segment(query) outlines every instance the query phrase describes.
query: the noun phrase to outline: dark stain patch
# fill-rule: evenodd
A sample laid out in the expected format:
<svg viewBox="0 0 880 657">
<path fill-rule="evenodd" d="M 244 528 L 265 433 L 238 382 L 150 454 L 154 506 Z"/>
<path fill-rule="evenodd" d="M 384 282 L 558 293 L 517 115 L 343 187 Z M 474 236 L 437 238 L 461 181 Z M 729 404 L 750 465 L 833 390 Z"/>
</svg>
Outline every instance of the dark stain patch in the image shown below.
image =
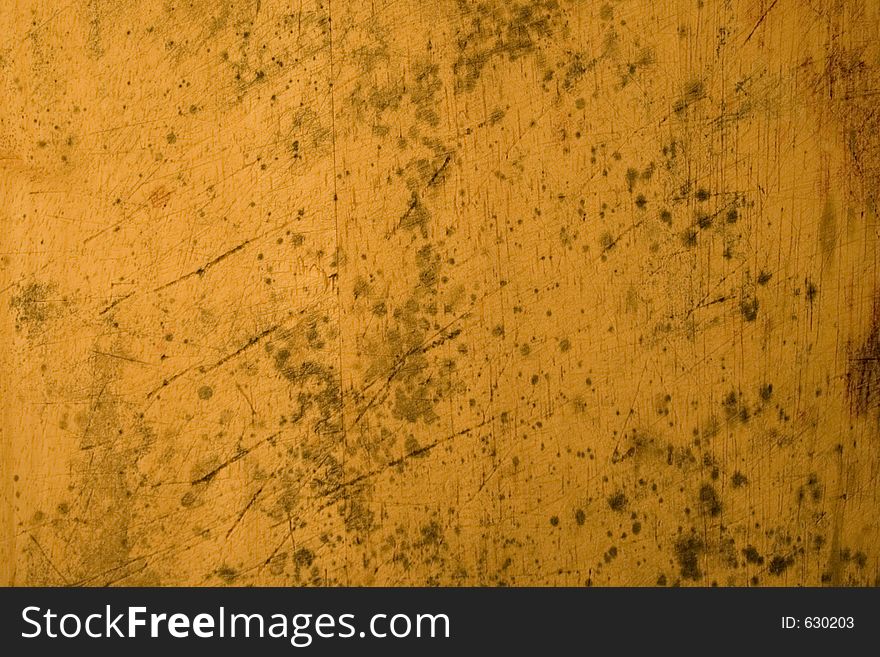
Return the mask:
<svg viewBox="0 0 880 657">
<path fill-rule="evenodd" d="M 749 482 L 748 478 L 741 472 L 737 470 L 733 474 L 731 478 L 731 485 L 735 488 L 741 488 L 747 485 Z"/>
<path fill-rule="evenodd" d="M 239 574 L 237 570 L 228 565 L 224 564 L 219 567 L 215 572 L 215 573 L 221 580 L 227 584 L 233 583 L 237 578 Z"/>
<path fill-rule="evenodd" d="M 696 226 L 688 226 L 681 234 L 681 241 L 683 245 L 688 248 L 692 248 L 696 246 L 698 242 L 698 234 L 699 232 Z"/>
<path fill-rule="evenodd" d="M 626 495 L 623 491 L 618 491 L 609 496 L 607 502 L 610 509 L 616 512 L 621 512 L 625 510 L 628 504 L 628 499 Z"/>
<path fill-rule="evenodd" d="M 293 561 L 296 567 L 301 568 L 307 568 L 311 566 L 315 559 L 314 551 L 304 547 L 301 547 L 294 552 L 293 557 Z"/>
<path fill-rule="evenodd" d="M 741 551 L 747 563 L 751 564 L 760 565 L 764 563 L 764 559 L 759 553 L 757 549 L 753 545 L 749 545 Z"/>
<path fill-rule="evenodd" d="M 683 579 L 696 581 L 701 579 L 703 574 L 699 564 L 700 558 L 705 549 L 703 541 L 695 536 L 689 536 L 685 537 L 679 537 L 676 541 L 674 547 L 674 554 L 680 570 L 680 575 Z"/>
<path fill-rule="evenodd" d="M 419 545 L 424 546 L 440 547 L 444 542 L 444 535 L 442 527 L 436 520 L 433 520 L 419 528 L 419 532 L 420 536 Z"/>
<path fill-rule="evenodd" d="M 799 487 L 798 492 L 798 501 L 811 500 L 817 503 L 821 501 L 823 496 L 823 490 L 818 477 L 817 473 L 811 473 L 808 477 L 806 484 Z"/>
<path fill-rule="evenodd" d="M 677 100 L 673 106 L 673 111 L 677 114 L 683 114 L 691 105 L 707 97 L 704 83 L 700 80 L 693 80 L 686 85 L 681 97 Z"/>
<path fill-rule="evenodd" d="M 399 221 L 399 227 L 409 230 L 418 230 L 424 238 L 428 238 L 428 226 L 431 216 L 429 212 L 419 197 L 418 193 L 413 192 L 411 201 L 407 209 L 401 217 Z"/>
<path fill-rule="evenodd" d="M 805 280 L 805 296 L 808 302 L 812 304 L 818 295 L 819 291 L 818 286 L 810 279 Z"/>
<path fill-rule="evenodd" d="M 459 9 L 464 17 L 469 19 L 468 27 L 460 32 L 457 37 L 458 55 L 453 65 L 456 93 L 468 92 L 474 89 L 484 69 L 493 59 L 505 57 L 513 61 L 536 51 L 542 42 L 549 41 L 563 26 L 563 12 L 557 0 L 538 0 L 524 4 L 500 2 L 487 3 L 479 6 L 479 12 L 463 0 L 459 0 Z"/>
<path fill-rule="evenodd" d="M 370 532 L 376 527 L 375 514 L 367 506 L 365 501 L 362 496 L 352 496 L 346 502 L 343 512 L 343 519 L 347 531 L 355 533 L 365 534 Z"/>
<path fill-rule="evenodd" d="M 774 555 L 771 559 L 768 566 L 768 572 L 775 576 L 781 576 L 794 562 L 794 557 L 790 556 L 786 557 L 778 555 Z"/>
<path fill-rule="evenodd" d="M 199 399 L 204 400 L 209 400 L 213 395 L 213 390 L 209 385 L 204 385 L 199 388 L 197 392 Z"/>
<path fill-rule="evenodd" d="M 612 249 L 616 245 L 617 241 L 610 231 L 605 231 L 600 235 L 599 242 L 602 249 L 603 253 L 608 251 Z"/>
<path fill-rule="evenodd" d="M 863 342 L 852 351 L 848 361 L 847 376 L 847 387 L 851 411 L 857 415 L 863 415 L 872 410 L 880 408 L 880 299 L 875 298 L 871 322 L 868 333 Z"/>
<path fill-rule="evenodd" d="M 740 308 L 742 317 L 748 322 L 754 322 L 758 316 L 759 303 L 757 297 L 747 294 L 741 299 Z"/>
<path fill-rule="evenodd" d="M 577 52 L 569 55 L 565 68 L 562 84 L 563 88 L 569 91 L 573 89 L 583 76 L 594 68 L 597 62 L 595 58 L 589 59 L 587 55 L 582 53 Z"/>
<path fill-rule="evenodd" d="M 38 334 L 49 320 L 58 315 L 64 302 L 52 298 L 56 292 L 56 288 L 54 284 L 33 281 L 20 287 L 17 293 L 10 299 L 10 308 L 16 312 L 16 318 L 15 327 L 18 332 L 25 331 L 30 335 Z"/>
<path fill-rule="evenodd" d="M 706 483 L 701 486 L 699 493 L 700 508 L 703 513 L 710 516 L 716 516 L 720 515 L 722 508 L 721 501 L 715 488 L 710 484 Z"/>
<path fill-rule="evenodd" d="M 331 367 L 309 360 L 297 362 L 293 361 L 290 349 L 282 348 L 274 354 L 275 365 L 279 372 L 299 390 L 296 397 L 298 403 L 290 419 L 294 422 L 301 420 L 312 407 L 316 407 L 320 415 L 319 425 L 328 424 L 336 427 L 339 422 L 338 414 L 341 407 L 341 397 L 337 375 L 333 372 Z"/>
<path fill-rule="evenodd" d="M 639 178 L 639 172 L 635 167 L 631 167 L 626 170 L 625 174 L 625 178 L 628 190 L 632 192 Z"/>
<path fill-rule="evenodd" d="M 731 421 L 738 420 L 744 424 L 748 423 L 751 416 L 751 412 L 748 407 L 736 390 L 731 390 L 722 401 L 722 405 L 727 421 Z"/>
<path fill-rule="evenodd" d="M 575 513 L 575 521 L 578 526 L 584 526 L 586 519 L 586 514 L 582 509 L 578 509 Z"/>
<path fill-rule="evenodd" d="M 696 212 L 694 222 L 697 228 L 702 231 L 711 228 L 714 222 L 714 217 L 708 213 L 701 210 Z"/>
</svg>

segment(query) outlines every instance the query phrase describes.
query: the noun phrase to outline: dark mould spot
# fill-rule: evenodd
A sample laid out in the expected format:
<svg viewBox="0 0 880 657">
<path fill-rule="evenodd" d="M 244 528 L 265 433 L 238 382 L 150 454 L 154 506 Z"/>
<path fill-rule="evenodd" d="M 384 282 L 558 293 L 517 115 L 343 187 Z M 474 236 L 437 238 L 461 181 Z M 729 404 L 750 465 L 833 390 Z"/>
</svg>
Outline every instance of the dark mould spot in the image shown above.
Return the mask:
<svg viewBox="0 0 880 657">
<path fill-rule="evenodd" d="M 623 491 L 617 491 L 609 497 L 607 501 L 609 506 L 613 511 L 622 512 L 626 507 L 628 503 L 627 497 Z"/>
<path fill-rule="evenodd" d="M 550 524 L 555 527 L 559 525 L 559 517 L 555 515 L 550 518 Z"/>
<path fill-rule="evenodd" d="M 762 286 L 766 285 L 770 281 L 772 277 L 772 273 L 768 272 L 764 270 L 761 270 L 757 278 L 757 283 Z"/>
<path fill-rule="evenodd" d="M 199 398 L 202 400 L 206 400 L 210 399 L 213 395 L 213 390 L 210 386 L 204 385 L 199 388 L 197 393 Z"/>
<path fill-rule="evenodd" d="M 757 298 L 753 296 L 747 296 L 742 299 L 740 306 L 741 313 L 744 319 L 749 322 L 753 322 L 757 319 L 758 313 L 759 303 Z"/>
<path fill-rule="evenodd" d="M 706 93 L 704 83 L 700 80 L 694 80 L 687 84 L 681 97 L 673 104 L 673 109 L 676 114 L 680 114 L 686 110 L 690 105 L 706 97 Z"/>
<path fill-rule="evenodd" d="M 575 520 L 578 526 L 584 526 L 586 519 L 586 514 L 582 509 L 578 509 L 575 513 Z"/>
<path fill-rule="evenodd" d="M 735 471 L 731 478 L 731 483 L 734 488 L 740 488 L 748 484 L 749 482 L 748 478 L 744 474 L 739 471 Z"/>
<path fill-rule="evenodd" d="M 747 563 L 760 565 L 764 563 L 764 559 L 759 553 L 755 547 L 751 545 L 749 545 L 741 551 L 745 558 Z"/>
<path fill-rule="evenodd" d="M 715 488 L 710 484 L 706 483 L 701 486 L 699 493 L 699 497 L 701 508 L 704 513 L 714 517 L 720 514 L 722 509 L 722 504 Z"/>
<path fill-rule="evenodd" d="M 425 545 L 440 546 L 444 541 L 443 532 L 442 528 L 438 522 L 433 519 L 431 522 L 421 527 L 420 530 L 421 539 L 420 544 Z"/>
<path fill-rule="evenodd" d="M 847 377 L 847 389 L 852 411 L 858 415 L 864 415 L 870 410 L 880 409 L 880 295 L 874 301 L 871 323 L 867 335 L 859 346 L 852 351 L 848 360 Z"/>
<path fill-rule="evenodd" d="M 236 579 L 239 573 L 233 568 L 227 565 L 222 565 L 215 571 L 218 576 L 226 583 L 230 583 Z"/>
<path fill-rule="evenodd" d="M 303 547 L 296 550 L 293 555 L 293 560 L 297 567 L 307 567 L 311 566 L 315 558 L 315 556 L 313 552 L 307 548 Z"/>
<path fill-rule="evenodd" d="M 699 229 L 703 230 L 707 229 L 711 227 L 713 223 L 713 217 L 707 213 L 703 211 L 699 211 L 696 215 L 695 223 Z"/>
<path fill-rule="evenodd" d="M 680 570 L 680 574 L 683 579 L 696 581 L 702 578 L 702 573 L 699 566 L 699 562 L 700 556 L 704 549 L 704 543 L 697 537 L 695 536 L 679 537 L 674 546 L 674 554 Z"/>
<path fill-rule="evenodd" d="M 615 246 L 617 241 L 614 237 L 608 230 L 602 233 L 599 239 L 599 243 L 602 248 L 603 252 L 608 251 Z"/>
<path fill-rule="evenodd" d="M 55 290 L 54 284 L 46 284 L 38 282 L 31 282 L 20 287 L 19 293 L 11 297 L 10 308 L 16 311 L 16 330 L 21 331 L 24 327 L 30 331 L 39 330 L 57 311 L 57 304 L 51 297 Z"/>
<path fill-rule="evenodd" d="M 794 563 L 794 559 L 792 556 L 786 557 L 775 555 L 770 561 L 768 568 L 768 572 L 773 575 L 778 576 L 782 574 L 785 570 Z"/>
<path fill-rule="evenodd" d="M 807 279 L 805 286 L 805 295 L 808 302 L 812 303 L 815 299 L 818 294 L 818 288 L 816 284 L 811 280 Z"/>
<path fill-rule="evenodd" d="M 738 412 L 738 393 L 734 390 L 732 390 L 727 393 L 722 401 L 722 406 L 728 419 L 734 418 Z"/>
<path fill-rule="evenodd" d="M 639 173 L 637 169 L 631 167 L 626 170 L 625 177 L 626 181 L 629 191 L 632 191 L 639 177 Z"/>
<path fill-rule="evenodd" d="M 686 247 L 691 248 L 697 246 L 697 240 L 698 232 L 696 227 L 687 227 L 683 232 L 681 236 L 682 244 Z"/>
</svg>

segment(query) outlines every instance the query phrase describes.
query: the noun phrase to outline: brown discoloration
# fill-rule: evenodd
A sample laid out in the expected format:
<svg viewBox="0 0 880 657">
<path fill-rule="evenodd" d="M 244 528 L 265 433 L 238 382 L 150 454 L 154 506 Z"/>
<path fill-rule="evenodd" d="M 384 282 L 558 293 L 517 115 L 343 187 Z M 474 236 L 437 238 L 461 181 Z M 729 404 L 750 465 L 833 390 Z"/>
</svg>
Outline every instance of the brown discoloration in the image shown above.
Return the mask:
<svg viewBox="0 0 880 657">
<path fill-rule="evenodd" d="M 849 399 L 854 413 L 861 415 L 876 411 L 880 406 L 880 304 L 876 299 L 873 306 L 873 312 L 867 335 L 851 350 L 848 360 L 847 378 Z"/>
</svg>

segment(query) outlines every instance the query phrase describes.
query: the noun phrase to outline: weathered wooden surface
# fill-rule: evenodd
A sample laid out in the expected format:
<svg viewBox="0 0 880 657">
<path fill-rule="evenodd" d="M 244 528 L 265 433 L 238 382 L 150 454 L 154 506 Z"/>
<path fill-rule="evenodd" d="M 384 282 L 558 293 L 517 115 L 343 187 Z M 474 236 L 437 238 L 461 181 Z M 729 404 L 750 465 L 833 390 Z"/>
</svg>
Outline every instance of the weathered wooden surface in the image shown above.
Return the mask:
<svg viewBox="0 0 880 657">
<path fill-rule="evenodd" d="M 880 362 L 877 193 L 880 188 L 880 6 L 871 0 L 422 2 L 156 0 L 137 2 L 3 0 L 0 7 L 0 250 L 2 254 L 2 568 L 6 583 L 108 585 L 500 585 L 873 585 L 877 583 Z"/>
</svg>

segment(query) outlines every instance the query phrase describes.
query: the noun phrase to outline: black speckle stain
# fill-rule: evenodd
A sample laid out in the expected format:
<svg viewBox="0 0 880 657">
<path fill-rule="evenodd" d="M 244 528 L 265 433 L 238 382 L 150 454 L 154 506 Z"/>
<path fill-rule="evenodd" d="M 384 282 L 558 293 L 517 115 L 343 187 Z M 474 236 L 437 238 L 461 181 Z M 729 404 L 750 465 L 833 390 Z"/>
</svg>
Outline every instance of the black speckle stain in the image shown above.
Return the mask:
<svg viewBox="0 0 880 657">
<path fill-rule="evenodd" d="M 758 300 L 755 296 L 747 295 L 742 298 L 740 306 L 740 310 L 743 317 L 747 322 L 752 322 L 756 320 L 758 316 L 758 312 L 759 304 Z"/>
<path fill-rule="evenodd" d="M 628 503 L 628 499 L 623 491 L 617 491 L 609 497 L 607 501 L 609 506 L 613 511 L 620 512 L 624 511 Z"/>
<path fill-rule="evenodd" d="M 701 486 L 699 493 L 700 507 L 703 513 L 713 517 L 720 515 L 722 508 L 721 501 L 715 488 L 710 484 L 706 483 Z"/>
<path fill-rule="evenodd" d="M 680 570 L 680 574 L 683 579 L 696 581 L 702 578 L 702 572 L 699 566 L 699 559 L 705 548 L 703 541 L 695 536 L 679 537 L 674 546 L 674 554 Z"/>
<path fill-rule="evenodd" d="M 778 576 L 782 575 L 794 562 L 794 557 L 784 557 L 776 554 L 770 561 L 768 568 L 768 572 L 773 575 Z"/>
<path fill-rule="evenodd" d="M 818 295 L 819 291 L 818 287 L 811 279 L 807 279 L 805 283 L 805 294 L 806 298 L 809 303 L 813 303 Z"/>
<path fill-rule="evenodd" d="M 704 83 L 700 80 L 693 80 L 687 84 L 681 97 L 674 104 L 673 109 L 676 114 L 683 114 L 690 106 L 706 97 L 706 92 Z"/>
<path fill-rule="evenodd" d="M 296 550 L 293 556 L 294 564 L 298 567 L 310 567 L 314 561 L 315 557 L 314 553 L 307 548 L 303 547 Z"/>
<path fill-rule="evenodd" d="M 747 563 L 759 565 L 764 563 L 764 559 L 759 553 L 757 549 L 754 546 L 750 545 L 742 550 L 742 553 Z"/>
<path fill-rule="evenodd" d="M 57 315 L 60 309 L 59 302 L 52 298 L 56 289 L 54 284 L 48 283 L 42 283 L 34 281 L 20 287 L 18 293 L 11 298 L 10 306 L 16 313 L 16 321 L 15 326 L 17 331 L 26 330 L 29 335 L 37 334 L 49 320 Z"/>
<path fill-rule="evenodd" d="M 848 393 L 852 412 L 858 415 L 864 415 L 870 410 L 874 410 L 880 407 L 880 303 L 880 299 L 875 299 L 871 323 L 868 334 L 862 343 L 851 353 L 848 364 L 847 379 Z"/>
<path fill-rule="evenodd" d="M 230 584 L 238 577 L 238 571 L 230 566 L 226 565 L 222 565 L 215 571 L 218 577 L 224 581 L 225 583 Z"/>
</svg>

